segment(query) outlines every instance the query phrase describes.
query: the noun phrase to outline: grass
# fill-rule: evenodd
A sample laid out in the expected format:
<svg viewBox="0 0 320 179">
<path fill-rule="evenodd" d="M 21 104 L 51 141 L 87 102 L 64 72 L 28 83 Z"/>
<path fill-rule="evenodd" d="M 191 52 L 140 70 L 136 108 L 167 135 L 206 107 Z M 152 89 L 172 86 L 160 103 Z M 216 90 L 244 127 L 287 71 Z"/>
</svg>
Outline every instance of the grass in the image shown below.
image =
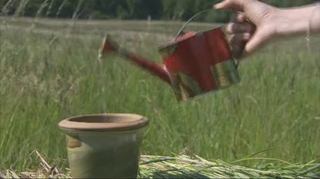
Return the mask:
<svg viewBox="0 0 320 179">
<path fill-rule="evenodd" d="M 70 22 L 39 20 L 35 26 L 26 31 L 33 23 L 22 19 L 11 21 L 5 18 L 6 22 L 1 25 L 0 40 L 0 170 L 11 169 L 17 171 L 39 168 L 39 162 L 33 154 L 34 149 L 39 151 L 50 164 L 62 169 L 67 168 L 65 137 L 57 125 L 60 120 L 75 115 L 104 112 L 135 113 L 148 117 L 151 121 L 143 143 L 142 150 L 144 155 L 164 155 L 171 156 L 179 153 L 186 148 L 208 160 L 220 160 L 231 163 L 235 161 L 240 165 L 253 166 L 269 163 L 268 158 L 275 158 L 297 164 L 307 163 L 320 158 L 320 108 L 320 64 L 318 48 L 320 41 L 315 35 L 312 39 L 310 52 L 308 51 L 303 38 L 285 40 L 276 42 L 250 57 L 240 65 L 241 83 L 225 90 L 209 94 L 197 100 L 181 103 L 177 102 L 169 86 L 147 73 L 119 58 L 105 60 L 101 66 L 96 58 L 103 34 L 107 31 L 111 31 L 121 45 L 157 62 L 162 62 L 156 51 L 156 46 L 166 41 L 175 34 L 180 24 L 169 23 L 165 28 L 157 22 L 146 28 L 145 22 L 117 23 L 105 21 L 91 22 L 90 26 L 80 22 L 69 28 Z M 208 25 L 197 24 L 189 28 L 198 29 L 208 28 Z M 276 165 L 281 165 L 276 161 L 270 161 Z M 240 160 L 249 158 L 252 160 Z"/>
</svg>

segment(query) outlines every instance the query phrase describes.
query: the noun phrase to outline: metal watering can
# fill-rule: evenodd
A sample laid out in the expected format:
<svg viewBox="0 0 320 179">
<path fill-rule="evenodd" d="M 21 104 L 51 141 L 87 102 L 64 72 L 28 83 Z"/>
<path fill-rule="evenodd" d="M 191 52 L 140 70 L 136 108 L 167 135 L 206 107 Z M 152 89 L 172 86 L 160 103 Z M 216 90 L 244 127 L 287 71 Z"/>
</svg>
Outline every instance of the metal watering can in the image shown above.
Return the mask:
<svg viewBox="0 0 320 179">
<path fill-rule="evenodd" d="M 193 18 L 202 13 L 211 10 L 205 10 L 193 16 L 182 28 L 172 42 L 165 44 L 158 49 L 163 59 L 163 64 L 158 64 L 130 52 L 118 46 L 108 35 L 104 38 L 102 46 L 100 49 L 100 57 L 106 54 L 115 53 L 130 61 L 166 82 L 172 87 L 178 101 L 184 101 L 189 99 L 193 99 L 209 92 L 213 92 L 227 88 L 240 82 L 240 79 L 238 71 L 238 64 L 232 54 L 224 32 L 221 26 L 205 31 L 196 32 L 192 31 L 185 33 L 182 31 Z"/>
</svg>

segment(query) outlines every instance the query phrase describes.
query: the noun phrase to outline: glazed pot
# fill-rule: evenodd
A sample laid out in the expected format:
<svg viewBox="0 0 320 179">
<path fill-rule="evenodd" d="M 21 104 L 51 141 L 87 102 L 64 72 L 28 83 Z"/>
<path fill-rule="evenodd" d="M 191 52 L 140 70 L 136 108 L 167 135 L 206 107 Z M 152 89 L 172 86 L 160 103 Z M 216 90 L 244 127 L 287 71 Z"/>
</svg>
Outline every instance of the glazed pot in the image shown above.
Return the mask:
<svg viewBox="0 0 320 179">
<path fill-rule="evenodd" d="M 98 114 L 79 116 L 74 117 L 63 120 L 59 123 L 59 127 L 65 132 L 69 165 L 72 178 L 137 178 L 139 169 L 140 152 L 140 148 L 146 128 L 149 124 L 149 120 L 142 116 L 135 114 L 120 114 L 109 113 L 105 114 Z"/>
</svg>

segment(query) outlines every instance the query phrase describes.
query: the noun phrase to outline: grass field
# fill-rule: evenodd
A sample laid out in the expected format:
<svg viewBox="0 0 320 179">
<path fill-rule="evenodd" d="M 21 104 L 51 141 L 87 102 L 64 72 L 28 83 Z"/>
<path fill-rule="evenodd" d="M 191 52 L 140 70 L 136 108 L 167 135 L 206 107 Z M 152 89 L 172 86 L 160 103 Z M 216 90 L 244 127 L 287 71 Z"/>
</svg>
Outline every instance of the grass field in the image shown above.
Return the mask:
<svg viewBox="0 0 320 179">
<path fill-rule="evenodd" d="M 271 163 L 280 164 L 275 160 L 267 161 L 267 157 L 294 163 L 305 163 L 320 158 L 320 68 L 319 37 L 312 36 L 309 51 L 303 37 L 275 42 L 244 61 L 240 67 L 241 83 L 225 90 L 209 94 L 197 100 L 181 103 L 176 101 L 170 87 L 163 82 L 121 59 L 117 58 L 103 62 L 102 69 L 97 59 L 97 53 L 104 33 L 111 32 L 120 44 L 156 62 L 162 62 L 155 48 L 171 38 L 181 26 L 181 23 L 163 22 L 151 22 L 148 27 L 147 22 L 105 21 L 91 21 L 75 22 L 51 20 L 13 19 L 2 18 L 0 36 L 0 170 L 11 168 L 20 171 L 28 169 L 39 168 L 39 161 L 34 154 L 35 150 L 39 151 L 49 163 L 59 168 L 67 168 L 65 137 L 57 125 L 59 121 L 70 116 L 103 112 L 136 113 L 148 117 L 151 121 L 142 146 L 143 154 L 168 155 L 178 154 L 186 148 L 200 156 L 207 159 L 220 159 L 227 162 L 251 166 L 263 163 Z M 196 30 L 210 28 L 211 24 L 194 24 L 189 27 Z"/>
</svg>

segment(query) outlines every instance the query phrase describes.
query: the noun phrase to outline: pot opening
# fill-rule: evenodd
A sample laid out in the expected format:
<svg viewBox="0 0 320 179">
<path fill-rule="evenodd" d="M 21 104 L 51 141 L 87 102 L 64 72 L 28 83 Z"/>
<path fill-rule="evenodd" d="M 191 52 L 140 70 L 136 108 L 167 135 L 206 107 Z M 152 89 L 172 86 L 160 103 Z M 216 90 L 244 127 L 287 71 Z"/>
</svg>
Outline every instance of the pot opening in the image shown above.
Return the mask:
<svg viewBox="0 0 320 179">
<path fill-rule="evenodd" d="M 100 115 L 96 116 L 84 116 L 70 119 L 69 121 L 73 122 L 90 123 L 124 123 L 137 121 L 140 118 L 133 117 L 115 116 L 103 115 Z"/>
</svg>

